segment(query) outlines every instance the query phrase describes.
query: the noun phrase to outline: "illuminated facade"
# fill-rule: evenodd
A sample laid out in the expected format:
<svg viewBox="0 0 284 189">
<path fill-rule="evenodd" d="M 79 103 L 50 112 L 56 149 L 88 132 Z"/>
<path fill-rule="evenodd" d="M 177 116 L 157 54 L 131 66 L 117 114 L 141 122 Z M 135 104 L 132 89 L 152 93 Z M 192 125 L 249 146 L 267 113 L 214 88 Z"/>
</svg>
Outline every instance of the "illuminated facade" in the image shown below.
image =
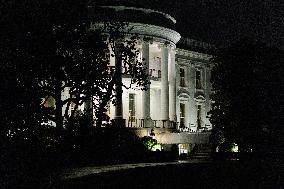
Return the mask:
<svg viewBox="0 0 284 189">
<path fill-rule="evenodd" d="M 109 106 L 109 115 L 111 120 L 120 119 L 125 120 L 126 127 L 144 128 L 146 127 L 179 129 L 181 131 L 194 132 L 206 130 L 210 130 L 212 127 L 206 115 L 210 108 L 210 101 L 209 99 L 211 87 L 210 82 L 210 69 L 209 61 L 210 55 L 192 50 L 197 47 L 206 49 L 209 45 L 198 41 L 187 39 L 182 39 L 179 33 L 174 30 L 176 20 L 168 14 L 148 9 L 122 6 L 101 6 L 95 9 L 97 15 L 97 19 L 105 18 L 106 15 L 115 15 L 116 19 L 122 15 L 123 21 L 127 21 L 133 29 L 129 32 L 138 34 L 141 40 L 137 47 L 140 52 L 140 56 L 145 59 L 145 64 L 149 73 L 149 78 L 151 82 L 147 91 L 143 91 L 138 88 L 124 89 L 122 96 L 123 101 L 115 106 L 111 104 Z M 129 86 L 130 78 L 122 78 L 124 85 Z M 112 66 L 116 62 L 111 62 Z M 152 18 L 149 20 L 143 20 Z"/>
<path fill-rule="evenodd" d="M 211 91 L 210 76 L 211 67 L 209 61 L 211 56 L 207 51 L 213 47 L 208 44 L 194 40 L 181 37 L 179 33 L 175 31 L 174 27 L 176 20 L 168 14 L 148 9 L 122 6 L 99 6 L 94 7 L 90 6 L 90 10 L 96 13 L 94 17 L 97 19 L 105 18 L 107 14 L 109 19 L 114 15 L 115 19 L 122 19 L 128 23 L 132 28 L 131 33 L 138 34 L 141 39 L 137 47 L 140 52 L 140 58 L 144 58 L 150 81 L 147 91 L 143 91 L 138 88 L 123 89 L 122 100 L 117 102 L 116 107 L 111 103 L 108 104 L 107 113 L 111 121 L 120 120 L 127 127 L 133 130 L 140 136 L 149 135 L 151 131 L 155 133 L 155 138 L 162 144 L 178 144 L 183 147 L 179 151 L 183 152 L 187 151 L 183 146 L 191 147 L 187 144 L 208 143 L 209 132 L 212 128 L 211 124 L 208 119 L 207 114 L 211 107 L 210 95 Z M 124 77 L 121 79 L 126 87 L 130 82 L 130 78 Z M 63 91 L 62 98 L 68 95 L 68 91 Z M 115 59 L 111 59 L 111 65 L 115 65 Z M 85 109 L 83 104 L 81 110 Z"/>
</svg>

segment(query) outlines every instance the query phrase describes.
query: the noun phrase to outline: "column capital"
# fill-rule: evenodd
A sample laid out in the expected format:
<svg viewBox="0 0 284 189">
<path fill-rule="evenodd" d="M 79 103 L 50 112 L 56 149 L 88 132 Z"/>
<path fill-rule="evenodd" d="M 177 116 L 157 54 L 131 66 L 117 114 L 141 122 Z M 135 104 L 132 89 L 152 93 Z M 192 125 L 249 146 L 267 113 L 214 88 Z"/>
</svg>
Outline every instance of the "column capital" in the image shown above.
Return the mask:
<svg viewBox="0 0 284 189">
<path fill-rule="evenodd" d="M 175 47 L 171 46 L 170 49 L 171 47 L 170 52 L 176 55 L 177 53 L 177 51 Z"/>
<path fill-rule="evenodd" d="M 169 43 L 159 43 L 158 46 L 158 48 L 162 49 L 163 48 L 167 48 L 169 51 L 171 47 Z"/>
</svg>

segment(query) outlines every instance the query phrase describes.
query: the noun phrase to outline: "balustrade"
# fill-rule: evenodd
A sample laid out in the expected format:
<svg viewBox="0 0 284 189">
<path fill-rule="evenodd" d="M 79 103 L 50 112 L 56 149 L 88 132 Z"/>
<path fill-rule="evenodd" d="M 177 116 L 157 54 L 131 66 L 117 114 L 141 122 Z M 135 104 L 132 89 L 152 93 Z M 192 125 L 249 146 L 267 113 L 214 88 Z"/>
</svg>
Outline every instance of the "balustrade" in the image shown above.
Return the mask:
<svg viewBox="0 0 284 189">
<path fill-rule="evenodd" d="M 161 78 L 161 70 L 153 69 L 149 69 L 149 76 L 153 78 Z"/>
</svg>

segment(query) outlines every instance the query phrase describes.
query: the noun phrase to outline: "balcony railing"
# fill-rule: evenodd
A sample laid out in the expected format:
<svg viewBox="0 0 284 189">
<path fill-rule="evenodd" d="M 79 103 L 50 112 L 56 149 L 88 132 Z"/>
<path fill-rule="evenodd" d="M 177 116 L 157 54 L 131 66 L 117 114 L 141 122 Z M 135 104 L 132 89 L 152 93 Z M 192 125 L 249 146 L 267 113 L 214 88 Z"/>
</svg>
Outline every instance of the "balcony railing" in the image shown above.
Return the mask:
<svg viewBox="0 0 284 189">
<path fill-rule="evenodd" d="M 149 76 L 153 78 L 161 78 L 161 70 L 153 69 L 149 69 Z"/>
<path fill-rule="evenodd" d="M 142 128 L 152 127 L 152 126 L 156 128 L 176 128 L 177 123 L 173 121 L 163 120 L 152 120 L 152 124 L 150 125 L 146 125 L 146 121 L 143 119 L 127 119 L 126 121 L 127 125 L 126 125 L 127 127 Z"/>
<path fill-rule="evenodd" d="M 153 120 L 153 126 L 156 128 L 176 128 L 176 122 L 167 120 Z"/>
</svg>

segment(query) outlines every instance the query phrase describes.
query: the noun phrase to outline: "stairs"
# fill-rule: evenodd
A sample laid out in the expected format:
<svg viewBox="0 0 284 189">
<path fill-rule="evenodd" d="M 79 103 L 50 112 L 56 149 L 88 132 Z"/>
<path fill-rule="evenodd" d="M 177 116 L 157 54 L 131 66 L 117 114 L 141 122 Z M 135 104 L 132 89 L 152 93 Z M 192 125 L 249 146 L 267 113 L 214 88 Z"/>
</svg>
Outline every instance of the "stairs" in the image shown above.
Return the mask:
<svg viewBox="0 0 284 189">
<path fill-rule="evenodd" d="M 195 152 L 194 152 L 190 155 L 190 159 L 193 159 L 203 161 L 211 161 L 212 159 L 212 149 L 211 145 L 207 144 L 203 144 L 205 145 L 198 145 L 198 147 L 197 147 Z"/>
</svg>

